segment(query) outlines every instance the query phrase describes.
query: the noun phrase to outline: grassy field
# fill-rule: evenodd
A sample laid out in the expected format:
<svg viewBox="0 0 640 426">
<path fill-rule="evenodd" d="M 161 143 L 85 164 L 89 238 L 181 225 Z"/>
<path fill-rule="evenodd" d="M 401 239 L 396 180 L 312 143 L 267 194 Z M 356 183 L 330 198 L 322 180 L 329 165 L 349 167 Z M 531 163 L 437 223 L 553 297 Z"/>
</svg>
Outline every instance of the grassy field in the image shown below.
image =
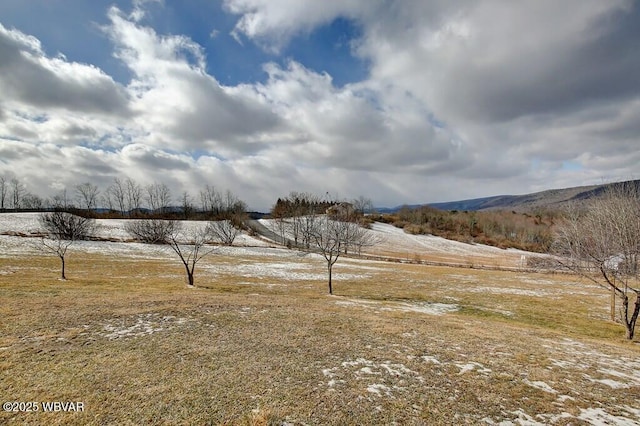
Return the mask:
<svg viewBox="0 0 640 426">
<path fill-rule="evenodd" d="M 225 249 L 207 258 L 196 271 L 196 289 L 187 288 L 180 264 L 168 254 L 145 257 L 76 248 L 68 257 L 68 281 L 59 281 L 57 259 L 33 254 L 0 256 L 0 396 L 3 401 L 82 401 L 84 410 L 75 412 L 13 412 L 0 412 L 0 423 L 15 424 L 423 424 L 640 424 L 640 344 L 624 340 L 624 327 L 609 321 L 609 296 L 601 289 L 581 282 L 570 276 L 451 268 L 345 259 L 335 266 L 334 297 L 327 294 L 324 264 L 316 255 L 300 256 L 292 251 L 269 249 Z"/>
</svg>

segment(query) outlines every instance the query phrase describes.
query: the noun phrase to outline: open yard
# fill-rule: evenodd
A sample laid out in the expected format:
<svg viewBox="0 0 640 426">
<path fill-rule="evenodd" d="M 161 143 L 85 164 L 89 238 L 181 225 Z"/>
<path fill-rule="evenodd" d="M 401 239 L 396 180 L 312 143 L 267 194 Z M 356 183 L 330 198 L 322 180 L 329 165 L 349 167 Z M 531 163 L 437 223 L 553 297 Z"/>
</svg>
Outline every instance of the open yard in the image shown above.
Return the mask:
<svg viewBox="0 0 640 426">
<path fill-rule="evenodd" d="M 83 402 L 80 412 L 1 412 L 0 423 L 23 424 L 517 424 L 640 424 L 640 344 L 624 340 L 624 327 L 609 321 L 609 294 L 572 276 L 429 266 L 342 258 L 334 267 L 334 297 L 327 294 L 325 263 L 321 256 L 268 247 L 222 247 L 196 267 L 196 289 L 186 288 L 182 265 L 165 249 L 132 243 L 94 242 L 74 244 L 68 257 L 67 281 L 58 280 L 59 260 L 35 251 L 27 238 L 0 235 L 0 396 L 3 401 Z"/>
</svg>

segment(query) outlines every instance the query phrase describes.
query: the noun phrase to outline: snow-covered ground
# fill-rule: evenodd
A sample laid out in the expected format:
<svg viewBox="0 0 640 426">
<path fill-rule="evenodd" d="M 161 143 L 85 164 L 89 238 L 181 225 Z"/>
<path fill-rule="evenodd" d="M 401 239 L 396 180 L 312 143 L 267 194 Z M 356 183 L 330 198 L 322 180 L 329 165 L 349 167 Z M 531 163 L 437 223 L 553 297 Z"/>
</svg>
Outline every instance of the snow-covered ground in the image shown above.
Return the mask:
<svg viewBox="0 0 640 426">
<path fill-rule="evenodd" d="M 627 391 L 632 396 L 640 383 L 640 363 L 636 357 L 611 355 L 598 345 L 569 339 L 548 338 L 541 346 L 549 365 L 545 368 L 526 370 L 511 379 L 543 393 L 553 402 L 549 412 L 530 415 L 523 409 L 508 413 L 512 420 L 504 420 L 504 415 L 483 418 L 485 424 L 515 425 L 519 424 L 536 425 L 579 422 L 596 425 L 619 424 L 640 424 L 640 412 L 637 401 L 632 399 L 610 406 L 587 403 L 576 410 L 563 411 L 565 404 L 580 398 L 581 389 L 567 393 L 574 385 L 569 381 L 593 383 L 612 392 Z M 426 381 L 419 362 L 429 365 L 431 372 L 440 375 L 452 374 L 460 381 L 477 376 L 482 380 L 505 380 L 501 368 L 505 359 L 515 358 L 517 354 L 501 348 L 499 340 L 489 340 L 486 345 L 494 345 L 495 361 L 478 358 L 461 348 L 459 353 L 446 352 L 438 347 L 457 347 L 441 344 L 430 348 L 426 342 L 415 338 L 415 331 L 402 334 L 409 341 L 420 341 L 419 346 L 394 346 L 394 351 L 403 356 L 376 359 L 361 357 L 341 359 L 320 367 L 323 380 L 320 385 L 331 391 L 339 390 L 357 380 L 369 401 L 403 398 Z M 325 262 L 319 254 L 302 255 L 294 250 L 275 248 L 275 244 L 242 233 L 232 247 L 218 247 L 221 260 L 201 264 L 201 272 L 219 276 L 232 275 L 246 278 L 246 285 L 265 286 L 299 286 L 302 282 L 326 280 Z M 409 235 L 391 225 L 375 223 L 370 231 L 379 242 L 367 252 L 388 256 L 395 253 L 398 257 L 417 255 L 461 263 L 470 259 L 477 264 L 481 263 L 517 266 L 521 259 L 532 254 L 516 250 L 503 250 L 487 246 L 461 243 L 427 235 Z M 510 275 L 507 282 L 496 280 L 486 283 L 481 276 L 466 275 L 451 268 L 451 273 L 442 277 L 447 282 L 462 286 L 466 293 L 475 293 L 552 298 L 558 293 L 589 294 L 581 285 L 569 283 L 561 290 L 555 288 L 553 280 L 521 274 Z M 175 316 L 164 313 L 147 312 L 124 318 L 120 317 L 81 326 L 84 332 L 109 340 L 142 338 L 149 335 L 179 330 L 199 320 L 188 315 Z M 124 228 L 126 220 L 98 220 L 98 236 L 110 241 L 78 241 L 72 249 L 90 253 L 117 253 L 123 256 L 144 258 L 173 259 L 173 255 L 167 247 L 133 243 Z M 445 315 L 458 311 L 463 304 L 451 297 L 451 303 L 438 303 L 422 301 L 371 300 L 354 297 L 332 297 L 332 303 L 340 309 L 371 311 L 382 314 L 404 312 L 428 316 Z M 0 213 L 0 257 L 30 252 L 39 253 L 38 239 L 21 236 L 39 233 L 38 213 Z M 376 274 L 385 272 L 388 265 L 361 259 L 341 259 L 334 277 L 339 280 L 378 278 Z M 204 226 L 205 222 L 183 222 L 183 230 Z M 0 275 L 15 273 L 13 268 L 0 269 Z M 559 373 L 566 371 L 575 373 L 570 379 Z M 505 317 L 514 315 L 512 311 L 502 310 Z M 414 278 L 404 276 L 408 283 Z"/>
<path fill-rule="evenodd" d="M 0 216 L 0 234 L 4 234 L 12 232 L 27 234 L 32 232 L 36 232 L 39 228 L 38 219 L 39 213 L 2 213 Z"/>
<path fill-rule="evenodd" d="M 470 244 L 446 239 L 441 237 L 430 235 L 414 235 L 405 233 L 402 229 L 396 227 L 390 224 L 378 223 L 372 224 L 372 231 L 383 238 L 386 245 L 409 251 L 426 251 L 460 255 L 461 256 L 491 256 L 502 255 L 506 252 L 512 253 L 520 255 L 529 253 L 514 249 L 505 250 L 490 246 L 478 244 Z"/>
<path fill-rule="evenodd" d="M 411 261 L 417 260 L 470 265 L 498 266 L 503 267 L 517 268 L 526 265 L 526 259 L 531 256 L 540 256 L 537 254 L 515 249 L 502 249 L 480 244 L 471 244 L 455 241 L 432 235 L 413 235 L 405 233 L 403 229 L 398 228 L 390 224 L 372 223 L 371 229 L 367 230 L 375 243 L 372 247 L 364 247 L 363 252 L 365 254 L 403 259 Z M 267 219 L 260 219 L 261 224 L 279 234 L 275 221 Z M 291 240 L 293 235 L 287 235 Z"/>
<path fill-rule="evenodd" d="M 364 248 L 363 253 L 368 254 L 410 260 L 422 260 L 477 265 L 512 267 L 524 267 L 526 258 L 535 254 L 513 249 L 506 250 L 479 244 L 468 244 L 430 235 L 411 235 L 389 224 L 374 223 L 368 231 L 376 242 L 373 246 Z M 0 217 L 0 235 L 6 249 L 29 251 L 28 245 L 8 236 L 13 234 L 24 235 L 37 234 L 40 229 L 37 213 L 2 213 Z M 125 225 L 130 219 L 97 219 L 96 237 L 122 243 L 111 247 L 110 250 L 138 251 L 136 247 L 123 243 L 132 239 L 125 229 Z M 242 232 L 234 242 L 234 246 L 245 247 L 262 247 L 275 246 L 276 244 L 264 238 L 256 238 Z M 206 221 L 181 221 L 183 232 L 188 235 L 189 231 L 206 225 Z M 94 243 L 82 242 L 86 249 L 95 251 L 101 249 Z M 259 221 L 270 229 L 275 229 L 275 223 L 269 219 Z"/>
<path fill-rule="evenodd" d="M 22 234 L 24 235 L 37 234 L 42 230 L 38 220 L 39 213 L 2 213 L 0 216 L 0 234 Z M 125 225 L 131 221 L 135 221 L 139 219 L 96 219 L 96 237 L 106 239 L 117 241 L 124 241 L 131 240 L 131 236 L 126 232 Z M 252 246 L 269 246 L 264 241 L 249 236 L 243 233 L 238 236 L 234 244 L 241 246 L 247 245 Z M 206 226 L 207 221 L 181 221 L 181 228 L 183 233 L 188 234 L 193 230 Z"/>
</svg>

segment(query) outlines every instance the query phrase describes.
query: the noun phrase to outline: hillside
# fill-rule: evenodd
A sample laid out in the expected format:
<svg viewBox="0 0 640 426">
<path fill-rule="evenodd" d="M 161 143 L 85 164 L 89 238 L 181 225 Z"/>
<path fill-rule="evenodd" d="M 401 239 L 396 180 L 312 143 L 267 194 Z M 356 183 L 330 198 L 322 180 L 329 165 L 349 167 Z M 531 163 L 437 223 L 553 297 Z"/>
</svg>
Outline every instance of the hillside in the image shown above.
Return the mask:
<svg viewBox="0 0 640 426">
<path fill-rule="evenodd" d="M 506 269 L 523 267 L 523 257 L 534 257 L 538 254 L 512 249 L 506 250 L 482 244 L 470 244 L 431 235 L 412 235 L 390 224 L 375 223 L 368 232 L 375 243 L 363 250 L 363 254 L 377 258 L 395 259 L 399 261 L 404 261 L 502 268 Z M 0 246 L 5 253 L 27 253 L 37 252 L 37 234 L 39 227 L 37 213 L 2 213 L 0 217 Z M 131 242 L 130 237 L 124 229 L 125 219 L 97 219 L 96 236 L 102 241 L 79 241 L 74 245 L 85 250 L 96 253 L 111 250 L 116 246 L 129 253 L 135 252 L 142 256 L 147 250 L 157 254 L 166 252 L 162 248 Z M 261 248 L 281 246 L 265 237 L 260 238 L 243 233 L 234 242 L 235 247 L 254 247 Z M 186 229 L 203 225 L 202 221 L 182 221 L 182 226 Z M 276 229 L 272 220 L 263 219 L 259 221 L 267 229 Z M 108 246 L 105 242 L 114 243 Z"/>
<path fill-rule="evenodd" d="M 560 189 L 554 189 L 523 195 L 501 195 L 481 198 L 439 203 L 428 203 L 429 206 L 443 210 L 468 210 L 472 211 L 491 210 L 511 210 L 521 212 L 530 212 L 538 209 L 549 209 L 554 210 L 560 208 L 568 202 L 577 201 L 582 201 L 599 196 L 609 187 L 629 183 L 633 183 L 636 187 L 640 188 L 640 180 L 632 180 L 634 181 L 620 182 L 607 184 L 575 187 Z"/>
</svg>

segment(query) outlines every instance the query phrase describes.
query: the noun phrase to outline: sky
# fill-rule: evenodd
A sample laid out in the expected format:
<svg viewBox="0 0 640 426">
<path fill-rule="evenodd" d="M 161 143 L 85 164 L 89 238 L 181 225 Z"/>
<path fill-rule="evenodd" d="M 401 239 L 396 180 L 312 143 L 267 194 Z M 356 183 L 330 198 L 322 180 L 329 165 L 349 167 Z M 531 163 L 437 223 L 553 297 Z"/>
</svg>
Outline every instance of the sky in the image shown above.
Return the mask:
<svg viewBox="0 0 640 426">
<path fill-rule="evenodd" d="M 636 178 L 640 155 L 640 2 L 629 0 L 468 0 L 29 0 L 1 0 L 0 5 L 0 175 L 18 178 L 30 192 L 45 198 L 88 181 L 104 189 L 117 177 L 130 177 L 141 184 L 166 183 L 177 199 L 185 190 L 195 197 L 207 185 L 234 192 L 253 210 L 267 211 L 278 198 L 297 190 L 344 200 L 364 196 L 383 207 L 531 192 Z"/>
</svg>

